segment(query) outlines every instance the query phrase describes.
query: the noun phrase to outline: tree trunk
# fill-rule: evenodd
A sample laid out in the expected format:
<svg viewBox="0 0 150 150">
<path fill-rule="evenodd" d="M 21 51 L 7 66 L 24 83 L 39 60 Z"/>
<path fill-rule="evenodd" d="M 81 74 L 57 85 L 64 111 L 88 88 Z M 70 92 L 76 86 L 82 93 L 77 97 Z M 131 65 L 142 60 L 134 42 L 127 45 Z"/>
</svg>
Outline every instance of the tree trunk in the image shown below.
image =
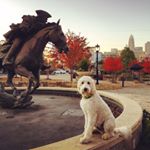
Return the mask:
<svg viewBox="0 0 150 150">
<path fill-rule="evenodd" d="M 116 83 L 117 79 L 117 74 L 113 72 L 112 75 L 112 83 Z"/>
<path fill-rule="evenodd" d="M 70 69 L 70 74 L 71 84 L 73 81 L 73 69 Z"/>
<path fill-rule="evenodd" d="M 112 73 L 112 83 L 114 83 L 114 73 Z"/>
</svg>

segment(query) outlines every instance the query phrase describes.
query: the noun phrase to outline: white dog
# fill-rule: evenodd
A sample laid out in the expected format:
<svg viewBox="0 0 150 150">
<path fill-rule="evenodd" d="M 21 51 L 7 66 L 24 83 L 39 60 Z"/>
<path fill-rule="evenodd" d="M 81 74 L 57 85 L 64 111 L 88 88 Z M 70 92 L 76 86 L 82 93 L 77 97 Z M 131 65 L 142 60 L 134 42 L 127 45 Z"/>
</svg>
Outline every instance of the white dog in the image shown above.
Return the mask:
<svg viewBox="0 0 150 150">
<path fill-rule="evenodd" d="M 115 118 L 112 113 L 109 107 L 108 106 L 100 96 L 96 90 L 95 82 L 94 81 L 91 77 L 87 76 L 83 76 L 78 80 L 77 87 L 79 92 L 82 96 L 82 98 L 80 102 L 80 107 L 81 107 L 85 117 L 85 121 L 83 137 L 80 138 L 80 143 L 85 144 L 90 142 L 91 140 L 92 134 L 95 127 L 98 127 L 103 124 L 104 132 L 103 136 L 102 134 L 102 139 L 106 140 L 114 136 L 116 132 L 121 134 L 122 135 L 127 139 L 131 134 L 131 133 L 128 128 L 124 127 L 120 128 L 116 128 L 115 122 Z"/>
</svg>

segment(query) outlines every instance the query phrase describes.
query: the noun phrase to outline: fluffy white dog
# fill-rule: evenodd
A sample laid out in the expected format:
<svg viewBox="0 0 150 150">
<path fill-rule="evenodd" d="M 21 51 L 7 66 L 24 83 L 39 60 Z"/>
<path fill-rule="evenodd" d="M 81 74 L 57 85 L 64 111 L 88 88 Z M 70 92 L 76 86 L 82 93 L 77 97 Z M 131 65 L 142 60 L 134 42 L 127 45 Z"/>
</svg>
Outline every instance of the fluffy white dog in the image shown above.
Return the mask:
<svg viewBox="0 0 150 150">
<path fill-rule="evenodd" d="M 105 140 L 109 139 L 114 136 L 116 132 L 122 134 L 127 140 L 131 134 L 131 133 L 128 128 L 124 127 L 118 128 L 116 128 L 115 122 L 115 118 L 112 113 L 109 107 L 108 106 L 100 96 L 96 90 L 95 82 L 94 81 L 91 77 L 87 76 L 83 76 L 78 80 L 77 87 L 79 92 L 82 96 L 82 98 L 80 102 L 80 107 L 81 107 L 85 117 L 85 122 L 83 135 L 80 139 L 80 143 L 85 144 L 90 142 L 91 140 L 92 134 L 94 129 L 101 126 L 103 123 L 104 133 L 101 138 Z"/>
</svg>

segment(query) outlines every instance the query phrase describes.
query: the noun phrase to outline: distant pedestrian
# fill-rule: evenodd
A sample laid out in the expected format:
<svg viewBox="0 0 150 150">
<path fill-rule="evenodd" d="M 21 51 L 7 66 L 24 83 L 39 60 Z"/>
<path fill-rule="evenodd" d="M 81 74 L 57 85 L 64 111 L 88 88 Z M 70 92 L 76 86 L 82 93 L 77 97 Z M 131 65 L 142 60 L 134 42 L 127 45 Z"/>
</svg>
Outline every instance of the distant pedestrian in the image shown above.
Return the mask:
<svg viewBox="0 0 150 150">
<path fill-rule="evenodd" d="M 76 82 L 77 80 L 79 75 L 75 72 L 73 72 L 73 80 L 74 78 Z"/>
<path fill-rule="evenodd" d="M 122 87 L 126 86 L 124 84 L 126 79 L 124 74 L 122 74 L 120 78 L 122 85 Z"/>
</svg>

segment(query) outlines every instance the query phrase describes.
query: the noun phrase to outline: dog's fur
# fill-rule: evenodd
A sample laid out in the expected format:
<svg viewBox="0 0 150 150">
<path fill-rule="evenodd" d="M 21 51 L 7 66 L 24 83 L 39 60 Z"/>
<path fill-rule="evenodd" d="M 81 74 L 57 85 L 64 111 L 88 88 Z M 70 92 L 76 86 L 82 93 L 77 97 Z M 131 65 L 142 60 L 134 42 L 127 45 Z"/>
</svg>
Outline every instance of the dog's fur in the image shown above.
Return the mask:
<svg viewBox="0 0 150 150">
<path fill-rule="evenodd" d="M 119 134 L 123 135 L 127 140 L 131 134 L 130 130 L 126 127 L 116 128 L 115 119 L 109 107 L 108 106 L 100 96 L 96 90 L 95 82 L 94 81 L 91 77 L 87 76 L 83 76 L 78 80 L 77 87 L 79 92 L 82 96 L 82 98 L 80 102 L 80 107 L 81 107 L 85 117 L 85 122 L 83 135 L 80 139 L 80 143 L 85 144 L 90 142 L 91 140 L 92 134 L 94 129 L 102 125 L 103 123 L 104 133 L 102 136 L 102 139 L 106 140 L 109 139 L 115 135 L 117 133 L 121 133 Z"/>
</svg>

